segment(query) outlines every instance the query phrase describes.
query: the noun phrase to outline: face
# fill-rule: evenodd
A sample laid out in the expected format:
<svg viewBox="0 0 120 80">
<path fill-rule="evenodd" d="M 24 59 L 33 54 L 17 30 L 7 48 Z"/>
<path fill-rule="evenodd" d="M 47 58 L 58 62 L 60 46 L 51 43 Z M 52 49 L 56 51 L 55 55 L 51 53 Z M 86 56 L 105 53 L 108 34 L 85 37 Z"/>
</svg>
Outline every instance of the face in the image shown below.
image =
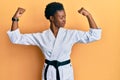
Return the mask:
<svg viewBox="0 0 120 80">
<path fill-rule="evenodd" d="M 64 10 L 59 10 L 54 14 L 53 19 L 53 24 L 57 27 L 64 27 L 66 23 L 66 15 Z"/>
</svg>

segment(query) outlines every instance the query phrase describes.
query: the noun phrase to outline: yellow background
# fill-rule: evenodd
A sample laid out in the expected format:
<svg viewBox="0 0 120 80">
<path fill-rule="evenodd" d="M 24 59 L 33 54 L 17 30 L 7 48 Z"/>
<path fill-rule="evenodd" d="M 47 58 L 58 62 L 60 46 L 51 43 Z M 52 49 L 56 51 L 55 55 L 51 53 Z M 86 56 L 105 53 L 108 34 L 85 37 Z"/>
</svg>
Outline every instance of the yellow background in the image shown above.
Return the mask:
<svg viewBox="0 0 120 80">
<path fill-rule="evenodd" d="M 30 33 L 35 32 L 42 31 L 48 28 L 49 28 L 49 21 L 45 19 L 44 15 L 44 11 L 46 4 L 53 1 L 57 1 L 62 2 L 65 8 L 67 16 L 67 21 L 66 28 L 70 28 L 74 29 L 85 30 L 85 31 L 89 29 L 89 26 L 86 17 L 83 16 L 76 11 L 82 7 L 83 7 L 89 11 L 91 13 L 95 20 L 98 26 L 102 27 L 102 39 L 98 41 L 92 43 L 86 44 L 77 44 L 73 46 L 71 57 L 72 62 L 74 70 L 75 80 L 120 80 L 120 27 L 120 1 L 118 0 L 0 0 L 0 80 L 41 80 L 41 73 L 43 65 L 44 60 L 44 56 L 39 48 L 35 46 L 31 46 L 17 45 L 11 43 L 6 33 L 10 28 L 11 26 L 11 18 L 15 12 L 17 8 L 18 7 L 22 7 L 26 9 L 26 11 L 22 17 L 20 18 L 19 25 L 20 29 L 22 33 Z"/>
</svg>

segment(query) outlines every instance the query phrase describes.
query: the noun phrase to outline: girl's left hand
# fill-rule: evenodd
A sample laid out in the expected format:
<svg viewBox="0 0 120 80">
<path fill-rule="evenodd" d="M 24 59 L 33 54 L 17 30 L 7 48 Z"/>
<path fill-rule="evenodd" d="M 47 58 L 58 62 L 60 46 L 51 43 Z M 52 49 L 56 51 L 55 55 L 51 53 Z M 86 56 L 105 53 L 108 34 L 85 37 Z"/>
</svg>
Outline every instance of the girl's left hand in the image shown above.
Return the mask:
<svg viewBox="0 0 120 80">
<path fill-rule="evenodd" d="M 78 10 L 79 13 L 87 17 L 87 16 L 91 15 L 90 14 L 87 10 L 82 7 L 82 8 Z"/>
</svg>

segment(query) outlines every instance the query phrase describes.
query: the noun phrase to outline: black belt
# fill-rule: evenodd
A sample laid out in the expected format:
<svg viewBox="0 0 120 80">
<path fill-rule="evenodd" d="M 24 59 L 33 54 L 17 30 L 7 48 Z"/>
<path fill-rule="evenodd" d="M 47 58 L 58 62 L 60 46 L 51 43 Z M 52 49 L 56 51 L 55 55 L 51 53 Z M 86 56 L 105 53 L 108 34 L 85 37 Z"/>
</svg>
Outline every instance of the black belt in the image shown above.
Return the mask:
<svg viewBox="0 0 120 80">
<path fill-rule="evenodd" d="M 49 65 L 51 65 L 55 67 L 56 71 L 56 80 L 60 80 L 60 77 L 58 67 L 61 66 L 65 65 L 70 63 L 70 60 L 65 60 L 67 61 L 60 62 L 56 60 L 51 61 L 47 60 L 45 60 L 45 62 L 47 65 L 45 69 L 44 75 L 44 79 L 47 80 L 47 72 Z"/>
</svg>

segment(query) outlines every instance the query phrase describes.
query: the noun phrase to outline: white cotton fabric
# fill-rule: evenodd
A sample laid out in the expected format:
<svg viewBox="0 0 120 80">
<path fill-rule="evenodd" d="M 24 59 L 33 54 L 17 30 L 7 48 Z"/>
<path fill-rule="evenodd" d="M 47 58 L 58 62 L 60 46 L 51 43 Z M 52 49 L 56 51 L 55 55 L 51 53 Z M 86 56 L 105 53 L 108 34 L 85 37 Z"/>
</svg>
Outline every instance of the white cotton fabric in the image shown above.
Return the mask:
<svg viewBox="0 0 120 80">
<path fill-rule="evenodd" d="M 53 60 L 57 60 L 61 62 L 70 59 L 71 49 L 74 44 L 79 42 L 82 43 L 87 43 L 95 41 L 100 39 L 101 37 L 101 31 L 100 27 L 99 29 L 95 29 L 89 28 L 91 29 L 87 32 L 78 30 L 74 30 L 66 29 L 61 27 L 61 29 L 60 27 L 56 38 L 55 37 L 52 32 L 50 28 L 40 33 L 23 34 L 20 33 L 19 29 L 17 29 L 13 31 L 10 31 L 10 29 L 7 33 L 12 43 L 16 44 L 31 45 L 37 45 L 42 51 L 45 56 L 45 59 L 52 61 Z M 63 66 L 61 66 L 59 67 L 60 79 L 63 80 L 74 80 L 73 69 L 71 63 Z M 56 71 L 54 67 L 50 65 L 48 69 L 47 75 L 47 79 L 50 80 L 56 80 Z M 44 64 L 42 80 L 44 80 L 44 70 L 47 64 Z"/>
</svg>

